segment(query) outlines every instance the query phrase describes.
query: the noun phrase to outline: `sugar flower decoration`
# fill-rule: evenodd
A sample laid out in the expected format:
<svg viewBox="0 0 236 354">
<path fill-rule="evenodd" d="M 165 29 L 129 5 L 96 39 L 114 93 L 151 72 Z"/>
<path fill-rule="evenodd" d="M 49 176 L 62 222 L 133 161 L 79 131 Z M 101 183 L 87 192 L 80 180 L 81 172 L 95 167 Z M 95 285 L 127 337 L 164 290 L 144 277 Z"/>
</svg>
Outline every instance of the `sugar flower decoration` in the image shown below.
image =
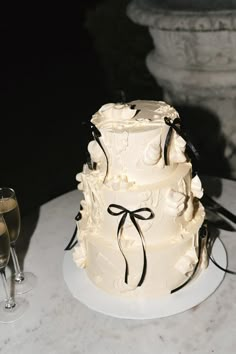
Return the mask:
<svg viewBox="0 0 236 354">
<path fill-rule="evenodd" d="M 110 103 L 103 105 L 98 112 L 102 115 L 104 119 L 109 120 L 128 120 L 134 117 L 136 113 L 136 111 L 135 109 L 131 109 L 129 105 L 128 104 L 114 103 Z"/>
<path fill-rule="evenodd" d="M 203 194 L 203 190 L 201 182 L 197 174 L 192 180 L 191 183 L 191 189 L 194 196 L 200 199 L 201 197 L 202 199 Z"/>
</svg>

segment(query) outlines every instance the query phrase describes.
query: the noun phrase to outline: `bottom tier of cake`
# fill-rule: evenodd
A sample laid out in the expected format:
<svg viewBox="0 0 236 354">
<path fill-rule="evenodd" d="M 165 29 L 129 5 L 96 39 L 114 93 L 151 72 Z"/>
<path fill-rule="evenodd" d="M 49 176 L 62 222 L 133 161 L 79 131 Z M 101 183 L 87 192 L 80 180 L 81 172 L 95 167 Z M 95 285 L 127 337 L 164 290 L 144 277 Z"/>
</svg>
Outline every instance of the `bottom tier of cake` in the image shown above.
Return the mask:
<svg viewBox="0 0 236 354">
<path fill-rule="evenodd" d="M 205 239 L 202 239 L 196 229 L 199 229 L 203 221 L 202 209 L 200 207 L 193 221 L 195 231 L 187 233 L 184 237 L 180 235 L 171 239 L 154 244 L 150 244 L 146 242 L 143 249 L 141 242 L 126 244 L 125 251 L 122 253 L 118 243 L 109 241 L 105 238 L 101 236 L 94 237 L 91 232 L 91 236 L 86 239 L 86 258 L 85 271 L 92 282 L 98 287 L 111 294 L 128 297 L 132 296 L 145 297 L 156 297 L 168 294 L 187 282 L 192 275 L 197 276 L 200 270 L 207 266 L 207 261 Z M 74 249 L 74 261 L 81 266 L 81 246 Z"/>
</svg>

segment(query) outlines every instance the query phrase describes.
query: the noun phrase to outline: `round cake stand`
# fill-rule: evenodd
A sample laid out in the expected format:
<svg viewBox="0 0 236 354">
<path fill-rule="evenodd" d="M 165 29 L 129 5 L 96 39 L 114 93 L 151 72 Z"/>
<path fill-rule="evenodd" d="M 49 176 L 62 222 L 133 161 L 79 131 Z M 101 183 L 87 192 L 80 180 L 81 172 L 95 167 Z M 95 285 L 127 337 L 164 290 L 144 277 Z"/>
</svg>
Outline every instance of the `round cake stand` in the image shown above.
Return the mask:
<svg viewBox="0 0 236 354">
<path fill-rule="evenodd" d="M 204 271 L 194 280 L 180 290 L 174 293 L 164 297 L 153 298 L 146 300 L 140 299 L 122 298 L 108 294 L 95 286 L 88 278 L 85 270 L 77 267 L 73 260 L 72 251 L 66 251 L 64 256 L 63 265 L 63 273 L 64 279 L 70 291 L 74 297 L 89 308 L 103 314 L 119 318 L 130 319 L 151 319 L 165 317 L 177 314 L 185 311 L 199 304 L 210 296 L 218 287 L 223 280 L 225 273 L 217 267 L 209 260 L 209 267 Z M 217 262 L 225 269 L 227 265 L 227 258 L 225 248 L 220 240 L 216 238 L 212 251 L 212 255 Z"/>
</svg>

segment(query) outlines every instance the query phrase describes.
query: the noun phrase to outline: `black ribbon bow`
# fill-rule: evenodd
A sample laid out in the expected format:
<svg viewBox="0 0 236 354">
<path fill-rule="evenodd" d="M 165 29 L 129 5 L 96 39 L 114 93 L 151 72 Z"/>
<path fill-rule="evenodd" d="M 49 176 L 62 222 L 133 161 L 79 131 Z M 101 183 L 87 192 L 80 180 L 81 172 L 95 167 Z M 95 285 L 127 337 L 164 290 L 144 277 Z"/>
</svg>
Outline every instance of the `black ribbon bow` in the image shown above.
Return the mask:
<svg viewBox="0 0 236 354">
<path fill-rule="evenodd" d="M 173 120 L 167 117 L 165 117 L 164 120 L 166 124 L 170 127 L 167 134 L 164 146 L 164 157 L 165 165 L 168 165 L 168 150 L 172 134 L 173 130 L 175 130 L 178 135 L 182 137 L 185 141 L 187 145 L 191 150 L 194 156 L 198 161 L 200 157 L 198 152 L 194 146 L 190 141 L 186 135 L 181 129 L 180 126 L 180 122 L 181 124 L 180 118 L 176 118 Z"/>
<path fill-rule="evenodd" d="M 131 211 L 122 206 L 115 204 L 110 204 L 107 209 L 108 213 L 114 216 L 118 216 L 122 215 L 118 225 L 117 232 L 117 237 L 118 245 L 125 261 L 125 283 L 128 284 L 128 279 L 129 271 L 128 262 L 123 251 L 121 243 L 121 239 L 123 227 L 125 223 L 128 214 L 131 220 L 139 235 L 141 241 L 143 254 L 143 268 L 141 276 L 137 286 L 141 286 L 144 280 L 146 272 L 147 260 L 146 258 L 145 241 L 142 231 L 136 219 L 144 220 L 148 220 L 154 218 L 154 212 L 149 208 L 141 208 Z M 146 212 L 150 214 L 145 217 L 139 213 Z M 118 211 L 112 211 L 112 209 L 118 209 Z"/>
</svg>

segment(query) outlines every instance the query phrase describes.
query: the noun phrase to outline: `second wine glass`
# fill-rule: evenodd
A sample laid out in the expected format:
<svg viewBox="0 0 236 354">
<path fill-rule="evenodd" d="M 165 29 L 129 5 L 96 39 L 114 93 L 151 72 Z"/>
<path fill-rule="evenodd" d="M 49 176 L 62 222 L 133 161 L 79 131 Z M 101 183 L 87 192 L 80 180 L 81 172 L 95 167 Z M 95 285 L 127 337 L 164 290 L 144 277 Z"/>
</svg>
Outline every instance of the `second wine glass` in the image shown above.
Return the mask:
<svg viewBox="0 0 236 354">
<path fill-rule="evenodd" d="M 9 280 L 13 283 L 15 294 L 21 294 L 26 293 L 34 288 L 36 284 L 37 278 L 32 272 L 23 272 L 20 267 L 15 247 L 17 240 L 21 230 L 21 219 L 19 206 L 15 191 L 15 190 L 9 187 L 2 187 L 0 190 L 0 212 L 4 217 L 8 229 L 10 240 L 10 251 L 14 267 L 14 272 L 13 277 Z"/>
<path fill-rule="evenodd" d="M 0 323 L 8 323 L 13 322 L 17 320 L 22 317 L 26 310 L 28 309 L 29 305 L 28 300 L 20 298 L 15 299 L 11 294 L 6 280 L 5 269 L 7 267 L 10 255 L 10 243 L 9 234 L 4 218 L 0 213 L 0 274 L 5 292 L 5 300 L 0 302 Z"/>
</svg>

